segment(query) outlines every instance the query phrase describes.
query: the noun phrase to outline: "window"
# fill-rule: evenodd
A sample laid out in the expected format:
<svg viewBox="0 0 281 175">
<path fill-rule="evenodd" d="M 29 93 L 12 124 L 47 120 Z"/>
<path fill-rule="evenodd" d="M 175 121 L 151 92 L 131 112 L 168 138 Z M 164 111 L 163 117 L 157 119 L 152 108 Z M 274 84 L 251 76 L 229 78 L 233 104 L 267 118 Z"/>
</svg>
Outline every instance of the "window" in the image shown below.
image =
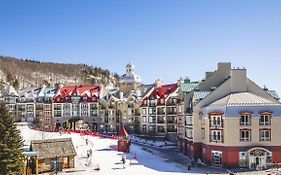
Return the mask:
<svg viewBox="0 0 281 175">
<path fill-rule="evenodd" d="M 144 107 L 142 110 L 142 114 L 145 115 L 146 115 L 146 109 Z"/>
<path fill-rule="evenodd" d="M 82 111 L 82 116 L 88 116 L 88 111 Z"/>
<path fill-rule="evenodd" d="M 222 131 L 220 130 L 211 130 L 210 141 L 213 142 L 222 142 L 223 140 Z"/>
<path fill-rule="evenodd" d="M 88 110 L 88 104 L 82 104 L 81 107 L 82 110 Z"/>
<path fill-rule="evenodd" d="M 271 122 L 270 121 L 271 118 L 270 115 L 266 114 L 261 114 L 260 119 L 260 123 L 259 121 L 260 125 L 270 125 Z"/>
<path fill-rule="evenodd" d="M 185 135 L 188 139 L 192 139 L 193 137 L 193 135 L 192 128 L 186 128 Z"/>
<path fill-rule="evenodd" d="M 146 125 L 142 125 L 142 130 L 143 132 L 147 132 L 147 126 Z"/>
<path fill-rule="evenodd" d="M 210 116 L 210 126 L 213 127 L 222 127 L 223 125 L 222 116 L 220 115 L 214 115 Z"/>
<path fill-rule="evenodd" d="M 222 152 L 220 151 L 212 151 L 212 155 L 211 160 L 212 164 L 217 165 L 221 165 L 222 163 Z"/>
<path fill-rule="evenodd" d="M 251 121 L 251 116 L 250 115 L 242 114 L 240 120 L 240 125 L 243 126 L 249 126 L 251 124 L 250 119 Z"/>
<path fill-rule="evenodd" d="M 260 141 L 270 141 L 271 139 L 271 130 L 267 129 L 263 129 L 261 130 L 260 131 Z"/>
<path fill-rule="evenodd" d="M 146 118 L 148 117 L 144 116 L 142 118 L 142 122 L 145 123 L 146 123 Z"/>
<path fill-rule="evenodd" d="M 240 141 L 250 141 L 251 139 L 251 130 L 240 130 Z"/>
</svg>

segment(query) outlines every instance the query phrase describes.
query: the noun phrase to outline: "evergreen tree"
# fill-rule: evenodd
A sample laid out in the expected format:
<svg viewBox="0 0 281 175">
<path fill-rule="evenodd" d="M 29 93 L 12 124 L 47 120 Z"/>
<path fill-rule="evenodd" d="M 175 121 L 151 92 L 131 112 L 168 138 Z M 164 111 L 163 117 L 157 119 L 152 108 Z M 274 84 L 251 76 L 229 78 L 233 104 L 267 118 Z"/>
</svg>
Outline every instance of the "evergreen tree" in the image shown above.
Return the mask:
<svg viewBox="0 0 281 175">
<path fill-rule="evenodd" d="M 11 115 L 9 114 L 8 110 L 3 102 L 1 102 L 0 105 L 0 174 L 11 175 L 19 175 L 23 173 L 23 156 L 22 154 L 23 140 L 19 130 L 18 131 Z"/>
</svg>

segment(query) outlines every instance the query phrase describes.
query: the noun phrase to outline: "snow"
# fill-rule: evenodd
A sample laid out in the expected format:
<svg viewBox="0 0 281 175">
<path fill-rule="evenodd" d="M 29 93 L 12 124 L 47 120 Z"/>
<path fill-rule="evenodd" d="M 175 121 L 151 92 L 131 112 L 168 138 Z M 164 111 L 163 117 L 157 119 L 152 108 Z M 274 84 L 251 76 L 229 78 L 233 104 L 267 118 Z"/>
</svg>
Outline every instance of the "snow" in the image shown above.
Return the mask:
<svg viewBox="0 0 281 175">
<path fill-rule="evenodd" d="M 75 158 L 75 168 L 71 169 L 64 169 L 64 172 L 58 173 L 60 174 L 83 175 L 88 174 L 111 175 L 131 175 L 135 174 L 158 175 L 175 175 L 188 174 L 186 168 L 187 167 L 182 167 L 175 163 L 169 162 L 162 157 L 148 150 L 141 146 L 133 144 L 131 146 L 131 150 L 129 154 L 125 154 L 121 152 L 116 151 L 117 147 L 117 140 L 105 138 L 102 138 L 94 136 L 82 135 L 75 133 L 63 133 L 61 134 L 57 132 L 44 132 L 31 129 L 26 125 L 19 125 L 18 128 L 21 132 L 24 139 L 26 145 L 30 144 L 30 141 L 44 138 L 44 139 L 65 138 L 72 138 L 73 143 L 77 154 Z M 121 160 L 124 154 L 126 158 L 125 168 L 124 169 Z M 91 149 L 93 154 L 87 157 L 87 151 Z M 99 171 L 95 170 L 98 166 L 100 169 Z M 86 144 L 86 139 L 88 140 L 88 144 Z"/>
</svg>

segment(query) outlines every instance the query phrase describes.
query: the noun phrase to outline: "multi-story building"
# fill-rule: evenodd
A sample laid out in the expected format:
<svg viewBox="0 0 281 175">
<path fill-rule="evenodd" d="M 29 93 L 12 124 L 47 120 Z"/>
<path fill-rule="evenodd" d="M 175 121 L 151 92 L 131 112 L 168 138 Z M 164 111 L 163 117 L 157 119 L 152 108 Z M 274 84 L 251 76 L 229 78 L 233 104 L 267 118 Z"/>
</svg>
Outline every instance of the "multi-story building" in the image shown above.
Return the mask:
<svg viewBox="0 0 281 175">
<path fill-rule="evenodd" d="M 17 103 L 16 108 L 16 118 L 20 120 L 20 121 L 35 122 L 36 110 L 36 101 L 35 99 L 41 88 L 39 87 L 35 87 L 37 88 L 27 88 L 19 92 L 19 96 L 16 100 Z"/>
<path fill-rule="evenodd" d="M 190 118 L 192 112 L 190 103 L 188 103 L 188 98 L 190 102 L 191 101 L 190 99 L 192 94 L 190 93 L 193 91 L 199 86 L 200 82 L 191 82 L 189 78 L 185 78 L 183 82 L 180 86 L 179 88 L 178 95 L 177 117 L 177 136 L 178 148 L 183 152 L 186 154 L 186 140 L 189 139 L 185 137 L 192 134 L 185 132 L 193 129 L 188 127 L 192 126 L 192 122 L 191 117 Z"/>
<path fill-rule="evenodd" d="M 18 98 L 18 94 L 16 90 L 10 85 L 9 85 L 5 87 L 3 92 L 2 95 L 2 99 L 9 111 L 9 112 L 14 119 L 16 121 L 20 121 L 20 118 L 17 118 L 16 113 L 16 99 Z"/>
<path fill-rule="evenodd" d="M 123 92 L 116 90 L 111 90 L 113 91 L 109 91 L 107 95 L 103 97 L 100 101 L 100 115 L 104 122 L 104 129 L 100 131 L 102 132 L 117 133 L 121 127 L 122 126 L 124 126 L 129 133 L 137 133 L 139 130 L 139 118 L 140 114 L 139 107 L 140 97 L 139 97 L 133 92 L 128 93 L 124 97 Z"/>
<path fill-rule="evenodd" d="M 66 86 L 64 87 L 60 87 L 53 98 L 52 109 L 53 122 L 57 129 L 61 127 L 71 129 L 80 129 L 88 126 L 90 130 L 95 131 L 99 131 L 100 119 L 98 112 L 100 87 L 96 86 Z"/>
<path fill-rule="evenodd" d="M 177 110 L 176 111 L 177 105 L 177 92 L 179 85 L 177 84 L 172 84 L 162 85 L 162 82 L 158 79 L 155 84 L 155 87 L 148 91 L 143 97 L 141 101 L 141 131 L 144 133 L 160 135 L 176 134 Z"/>
<path fill-rule="evenodd" d="M 57 90 L 57 88 L 48 88 L 44 86 L 43 86 L 38 94 L 36 98 L 36 117 L 36 123 L 38 127 L 44 130 L 48 131 L 52 131 L 53 127 L 52 120 L 52 100 Z"/>
<path fill-rule="evenodd" d="M 187 150 L 188 154 L 196 159 L 200 159 L 206 163 L 219 166 L 256 168 L 258 166 L 265 168 L 269 166 L 274 162 L 281 162 L 281 141 L 279 137 L 281 122 L 281 104 L 278 100 L 278 96 L 272 91 L 258 87 L 254 82 L 247 78 L 246 69 L 230 69 L 230 63 L 220 63 L 217 71 L 213 73 L 209 73 L 205 81 L 198 86 L 198 91 L 193 91 L 191 107 L 193 112 L 187 124 L 191 126 L 186 132 L 187 144 Z"/>
</svg>

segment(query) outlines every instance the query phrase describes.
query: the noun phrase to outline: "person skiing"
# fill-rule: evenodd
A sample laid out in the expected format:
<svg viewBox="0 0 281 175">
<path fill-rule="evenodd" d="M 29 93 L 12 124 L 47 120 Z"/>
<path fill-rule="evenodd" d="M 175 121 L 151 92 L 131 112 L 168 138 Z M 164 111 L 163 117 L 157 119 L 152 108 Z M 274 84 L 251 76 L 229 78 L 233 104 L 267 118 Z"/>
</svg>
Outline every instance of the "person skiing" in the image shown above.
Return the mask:
<svg viewBox="0 0 281 175">
<path fill-rule="evenodd" d="M 123 155 L 121 160 L 123 164 L 123 169 L 125 169 L 125 165 L 126 161 L 125 156 Z"/>
</svg>

